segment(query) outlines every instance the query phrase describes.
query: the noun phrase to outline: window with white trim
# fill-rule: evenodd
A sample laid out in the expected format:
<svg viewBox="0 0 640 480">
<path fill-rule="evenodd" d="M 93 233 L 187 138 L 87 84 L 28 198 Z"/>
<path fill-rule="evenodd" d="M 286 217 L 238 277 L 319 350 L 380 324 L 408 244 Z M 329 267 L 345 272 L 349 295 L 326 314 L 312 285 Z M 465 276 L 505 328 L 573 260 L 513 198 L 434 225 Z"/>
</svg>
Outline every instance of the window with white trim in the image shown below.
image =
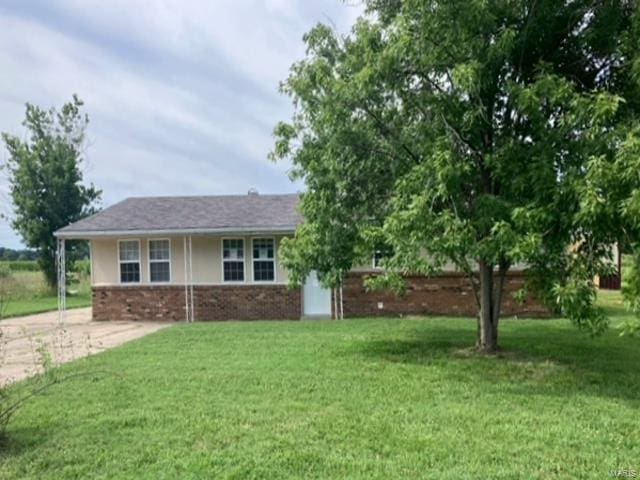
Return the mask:
<svg viewBox="0 0 640 480">
<path fill-rule="evenodd" d="M 149 281 L 153 283 L 169 283 L 171 278 L 170 241 L 167 239 L 161 239 L 159 240 L 149 240 L 148 245 L 149 267 Z"/>
<path fill-rule="evenodd" d="M 226 282 L 244 282 L 244 240 L 240 238 L 237 239 L 223 239 L 223 253 L 222 257 L 223 261 L 223 280 Z"/>
<path fill-rule="evenodd" d="M 120 283 L 139 283 L 141 280 L 140 255 L 140 242 L 137 240 L 122 240 L 118 242 L 119 250 L 119 263 Z"/>
<path fill-rule="evenodd" d="M 253 264 L 253 280 L 256 282 L 271 282 L 275 281 L 275 261 L 274 240 L 271 238 L 257 238 L 253 240 L 253 254 L 252 258 Z"/>
</svg>

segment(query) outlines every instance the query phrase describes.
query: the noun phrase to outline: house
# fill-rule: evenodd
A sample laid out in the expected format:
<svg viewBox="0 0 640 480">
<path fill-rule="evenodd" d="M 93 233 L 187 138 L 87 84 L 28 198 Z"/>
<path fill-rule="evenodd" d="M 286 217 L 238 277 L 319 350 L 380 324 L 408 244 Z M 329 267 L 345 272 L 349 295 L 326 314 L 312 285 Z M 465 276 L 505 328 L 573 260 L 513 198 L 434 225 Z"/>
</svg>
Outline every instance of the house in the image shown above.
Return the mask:
<svg viewBox="0 0 640 480">
<path fill-rule="evenodd" d="M 80 239 L 89 241 L 91 256 L 91 275 L 94 321 L 115 319 L 220 320 L 294 319 L 320 317 L 426 314 L 475 314 L 475 299 L 466 278 L 457 272 L 446 272 L 437 277 L 409 276 L 406 296 L 399 297 L 390 292 L 368 291 L 363 287 L 363 277 L 381 272 L 376 259 L 348 273 L 342 288 L 333 292 L 323 287 L 313 273 L 301 288 L 288 288 L 288 274 L 277 255 L 282 238 L 292 236 L 302 220 L 297 208 L 299 198 L 298 194 L 266 195 L 250 192 L 246 195 L 129 198 L 94 215 L 58 230 L 55 235 L 60 240 Z M 510 314 L 539 314 L 545 310 L 533 300 L 522 305 L 515 302 L 511 295 L 505 295 L 505 311 Z M 505 286 L 512 293 L 523 285 L 522 273 L 515 272 L 509 276 Z"/>
</svg>

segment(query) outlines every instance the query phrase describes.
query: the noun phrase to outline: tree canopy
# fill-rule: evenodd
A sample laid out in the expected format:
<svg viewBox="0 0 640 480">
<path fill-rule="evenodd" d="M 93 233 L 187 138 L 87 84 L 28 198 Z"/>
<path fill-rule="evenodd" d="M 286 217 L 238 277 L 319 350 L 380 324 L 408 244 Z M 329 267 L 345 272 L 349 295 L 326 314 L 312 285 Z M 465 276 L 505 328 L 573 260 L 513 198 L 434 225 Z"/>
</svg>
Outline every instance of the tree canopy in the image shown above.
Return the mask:
<svg viewBox="0 0 640 480">
<path fill-rule="evenodd" d="M 384 245 L 390 253 L 383 261 L 387 274 L 369 280 L 370 286 L 402 288 L 405 273 L 435 274 L 448 262 L 467 275 L 475 290 L 478 307 L 478 348 L 488 351 L 496 350 L 503 280 L 513 266 L 526 267 L 527 288 L 580 327 L 596 333 L 606 328 L 607 318 L 595 306 L 594 274 L 610 271 L 610 245 L 621 240 L 636 245 L 640 214 L 639 169 L 640 56 L 640 16 L 637 4 L 630 0 L 589 1 L 525 0 L 368 0 L 366 15 L 358 20 L 349 35 L 341 37 L 321 23 L 305 35 L 306 58 L 294 64 L 281 90 L 292 98 L 296 109 L 291 121 L 277 124 L 272 159 L 292 159 L 292 177 L 305 180 L 306 188 L 300 204 L 305 221 L 291 241 L 284 243 L 281 255 L 297 284 L 314 268 L 327 285 L 337 285 L 345 272 Z"/>
<path fill-rule="evenodd" d="M 27 102 L 24 124 L 29 137 L 25 140 L 7 133 L 1 133 L 9 154 L 5 167 L 8 172 L 14 215 L 12 226 L 21 236 L 26 246 L 38 250 L 38 261 L 49 285 L 55 286 L 57 278 L 56 271 L 56 240 L 53 235 L 55 231 L 94 212 L 96 203 L 102 193 L 92 185 L 86 186 L 82 184 L 83 177 L 81 167 L 84 156 L 86 126 L 89 120 L 87 115 L 81 112 L 82 102 L 75 94 L 71 101 L 65 104 L 60 111 L 53 108 L 46 110 Z M 71 244 L 69 259 L 73 260 L 74 248 Z"/>
</svg>

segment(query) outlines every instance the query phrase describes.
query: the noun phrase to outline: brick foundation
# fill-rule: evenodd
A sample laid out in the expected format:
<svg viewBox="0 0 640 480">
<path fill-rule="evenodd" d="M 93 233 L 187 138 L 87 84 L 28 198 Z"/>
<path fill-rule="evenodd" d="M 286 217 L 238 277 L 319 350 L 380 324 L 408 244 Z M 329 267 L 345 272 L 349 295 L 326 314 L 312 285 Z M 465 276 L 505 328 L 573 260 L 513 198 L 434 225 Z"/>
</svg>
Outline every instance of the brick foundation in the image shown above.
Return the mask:
<svg viewBox="0 0 640 480">
<path fill-rule="evenodd" d="M 240 320 L 301 319 L 301 294 L 299 289 L 291 290 L 284 285 L 218 285 L 216 286 L 194 286 L 194 311 L 196 320 Z M 146 286 L 93 286 L 93 319 L 97 321 L 116 320 L 158 320 L 185 321 L 185 297 L 184 286 Z"/>
<path fill-rule="evenodd" d="M 393 292 L 367 291 L 362 282 L 367 273 L 351 273 L 345 279 L 343 290 L 344 317 L 416 315 L 427 314 L 476 316 L 476 305 L 473 292 L 466 277 L 455 273 L 448 273 L 432 278 L 417 276 L 407 277 L 407 288 L 405 296 L 396 296 Z M 302 314 L 302 295 L 300 289 L 289 290 L 285 285 L 247 285 L 226 285 L 194 286 L 194 307 L 196 320 L 239 320 L 300 319 Z M 154 320 L 185 321 L 184 286 L 145 286 L 93 286 L 93 319 L 98 321 L 113 320 Z M 513 294 L 523 286 L 524 277 L 520 272 L 509 273 L 505 283 L 502 310 L 503 315 L 547 316 L 547 311 L 540 303 L 530 296 L 522 306 L 514 300 Z"/>
<path fill-rule="evenodd" d="M 353 272 L 346 277 L 343 288 L 343 309 L 345 317 L 416 315 L 424 314 L 474 316 L 478 313 L 473 291 L 466 276 L 458 273 L 445 273 L 435 277 L 413 276 L 407 277 L 407 288 L 404 296 L 397 296 L 393 292 L 377 291 L 367 291 L 363 285 L 364 277 L 371 274 Z M 502 314 L 538 317 L 548 316 L 548 310 L 533 297 L 528 297 L 523 305 L 515 301 L 513 294 L 523 286 L 525 279 L 521 272 L 510 272 L 505 280 L 502 307 Z"/>
</svg>

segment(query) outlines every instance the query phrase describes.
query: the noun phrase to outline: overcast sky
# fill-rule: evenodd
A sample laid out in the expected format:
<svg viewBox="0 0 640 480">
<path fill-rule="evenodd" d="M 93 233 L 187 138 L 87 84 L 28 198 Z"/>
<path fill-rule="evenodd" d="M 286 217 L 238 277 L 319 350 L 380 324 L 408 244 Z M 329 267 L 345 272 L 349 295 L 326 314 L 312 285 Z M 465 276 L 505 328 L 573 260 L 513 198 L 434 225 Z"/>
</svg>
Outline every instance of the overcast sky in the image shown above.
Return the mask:
<svg viewBox="0 0 640 480">
<path fill-rule="evenodd" d="M 63 105 L 75 92 L 83 99 L 90 118 L 85 179 L 103 190 L 103 206 L 108 206 L 129 196 L 245 193 L 251 187 L 263 193 L 296 192 L 303 186 L 289 182 L 286 172 L 290 165 L 270 163 L 266 157 L 273 144 L 272 129 L 276 122 L 291 117 L 291 101 L 278 93 L 278 83 L 285 78 L 292 62 L 305 56 L 302 35 L 318 22 L 332 23 L 339 32 L 347 32 L 361 11 L 358 0 L 218 0 L 204 1 L 119 0 L 99 1 L 77 0 L 4 0 L 0 5 L 0 131 L 24 136 L 23 120 L 25 101 L 46 107 Z M 22 245 L 5 220 L 0 220 L 0 246 L 17 248 Z M 0 174 L 0 214 L 11 211 L 5 174 Z M 7 159 L 4 144 L 0 148 L 0 163 Z"/>
</svg>

